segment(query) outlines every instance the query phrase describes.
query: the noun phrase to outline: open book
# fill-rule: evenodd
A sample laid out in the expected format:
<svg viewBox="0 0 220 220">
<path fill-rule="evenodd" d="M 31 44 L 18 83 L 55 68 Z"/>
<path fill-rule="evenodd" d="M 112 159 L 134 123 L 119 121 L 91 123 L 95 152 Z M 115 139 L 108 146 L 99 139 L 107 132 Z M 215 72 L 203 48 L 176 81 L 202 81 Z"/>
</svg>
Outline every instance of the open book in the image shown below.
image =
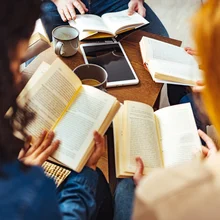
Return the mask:
<svg viewBox="0 0 220 220">
<path fill-rule="evenodd" d="M 106 38 L 113 37 L 119 34 L 133 29 L 138 28 L 149 23 L 149 22 L 136 12 L 132 15 L 128 17 L 128 10 L 122 10 L 124 11 L 107 13 L 100 17 L 96 15 L 91 14 L 77 15 L 75 20 L 70 21 L 69 24 L 74 27 L 75 27 L 79 30 L 80 34 L 79 38 L 80 40 L 92 38 Z"/>
<path fill-rule="evenodd" d="M 113 124 L 114 130 L 115 154 L 116 176 L 119 178 L 133 176 L 136 168 L 135 157 L 140 156 L 144 163 L 145 169 L 144 174 L 155 168 L 162 167 L 167 167 L 183 163 L 190 160 L 199 152 L 201 152 L 201 144 L 190 104 L 186 104 L 178 105 L 161 109 L 155 112 L 153 110 L 150 106 L 139 102 L 125 101 L 123 106 L 121 107 L 114 120 Z"/>
<path fill-rule="evenodd" d="M 54 130 L 55 134 L 55 138 L 61 141 L 61 144 L 54 154 L 53 158 L 70 168 L 80 173 L 92 152 L 92 148 L 94 143 L 93 138 L 93 132 L 96 130 L 103 135 L 109 126 L 120 106 L 120 105 L 116 98 L 102 91 L 90 86 L 82 85 L 80 80 L 60 59 L 56 59 L 52 65 L 43 62 L 34 74 L 20 94 L 17 100 L 19 104 L 35 113 L 35 119 L 28 124 L 26 128 L 26 132 L 36 138 L 44 130 Z"/>
<path fill-rule="evenodd" d="M 189 85 L 195 85 L 197 80 L 202 80 L 202 75 L 198 65 L 196 61 L 193 56 L 189 55 L 183 48 L 179 47 L 166 43 L 153 39 L 146 37 L 142 37 L 142 39 L 140 42 L 140 48 L 143 61 L 145 67 L 147 68 L 151 75 L 153 80 L 160 83 L 180 84 Z"/>
</svg>

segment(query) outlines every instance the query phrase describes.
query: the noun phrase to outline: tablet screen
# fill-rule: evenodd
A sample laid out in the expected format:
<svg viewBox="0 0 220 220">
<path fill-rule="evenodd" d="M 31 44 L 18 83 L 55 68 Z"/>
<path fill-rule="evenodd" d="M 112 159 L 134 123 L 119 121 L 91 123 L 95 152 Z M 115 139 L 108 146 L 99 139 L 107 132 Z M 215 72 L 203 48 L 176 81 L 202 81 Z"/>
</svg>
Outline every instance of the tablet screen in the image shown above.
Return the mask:
<svg viewBox="0 0 220 220">
<path fill-rule="evenodd" d="M 83 50 L 84 50 L 87 61 L 92 64 L 96 64 L 103 67 L 107 72 L 108 74 L 108 82 L 124 81 L 128 80 L 132 80 L 136 79 L 136 78 L 130 66 L 129 65 L 127 60 L 121 48 L 118 43 L 115 43 L 111 44 L 103 44 L 97 45 L 99 44 L 87 46 L 83 46 Z"/>
</svg>

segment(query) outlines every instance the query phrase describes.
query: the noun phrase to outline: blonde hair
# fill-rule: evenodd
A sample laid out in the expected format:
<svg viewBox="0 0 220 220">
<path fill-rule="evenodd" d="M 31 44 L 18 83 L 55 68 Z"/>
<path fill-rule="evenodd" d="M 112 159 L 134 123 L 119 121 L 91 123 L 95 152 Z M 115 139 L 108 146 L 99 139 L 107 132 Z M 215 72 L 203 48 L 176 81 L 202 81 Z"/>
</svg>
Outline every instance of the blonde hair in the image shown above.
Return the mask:
<svg viewBox="0 0 220 220">
<path fill-rule="evenodd" d="M 198 12 L 194 18 L 194 37 L 199 57 L 204 73 L 205 89 L 203 93 L 203 97 L 206 108 L 211 121 L 215 126 L 220 135 L 220 99 L 218 100 L 220 96 L 220 0 L 208 0 Z"/>
</svg>

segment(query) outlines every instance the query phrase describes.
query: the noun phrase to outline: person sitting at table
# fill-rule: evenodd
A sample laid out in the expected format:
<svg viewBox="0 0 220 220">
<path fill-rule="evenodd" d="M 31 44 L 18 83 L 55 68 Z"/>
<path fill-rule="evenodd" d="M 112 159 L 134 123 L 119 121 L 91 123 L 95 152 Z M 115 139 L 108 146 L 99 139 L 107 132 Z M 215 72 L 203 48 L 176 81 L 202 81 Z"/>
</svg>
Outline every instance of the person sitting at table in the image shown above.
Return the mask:
<svg viewBox="0 0 220 220">
<path fill-rule="evenodd" d="M 137 160 L 138 165 L 136 173 L 134 177 L 137 185 L 133 206 L 132 204 L 134 188 L 134 182 L 130 179 L 126 179 L 121 181 L 116 190 L 115 203 L 115 220 L 120 219 L 134 219 L 143 220 L 147 219 L 154 220 L 205 220 L 209 219 L 216 220 L 220 219 L 219 207 L 220 199 L 220 153 L 218 152 L 214 143 L 205 133 L 200 130 L 199 135 L 207 143 L 207 148 L 203 147 L 203 153 L 205 157 L 202 161 L 197 160 L 173 168 L 159 169 L 142 178 L 143 168 L 143 164 L 139 157 Z M 215 126 L 218 132 L 220 132 L 220 112 L 219 114 L 220 104 L 216 99 L 220 92 L 220 65 L 218 59 L 220 55 L 220 44 L 219 40 L 220 36 L 220 2 L 217 0 L 208 0 L 196 15 L 194 22 L 195 31 L 194 36 L 201 63 L 203 64 L 205 89 L 201 92 L 209 116 L 211 121 Z M 133 208 L 133 211 L 129 211 Z"/>
<path fill-rule="evenodd" d="M 168 37 L 168 34 L 165 28 L 159 19 L 149 6 L 142 0 L 43 0 L 41 8 L 42 10 L 41 19 L 44 26 L 46 30 L 48 36 L 52 41 L 52 30 L 56 27 L 62 25 L 68 24 L 69 20 L 75 19 L 77 13 L 83 14 L 88 13 L 95 14 L 99 16 L 109 12 L 115 12 L 123 10 L 129 8 L 129 15 L 133 14 L 136 11 L 151 23 L 146 26 L 142 27 L 141 29 L 148 32 Z"/>
<path fill-rule="evenodd" d="M 2 5 L 3 9 L 0 15 L 0 27 L 1 31 L 0 42 L 0 101 L 1 104 L 0 111 L 0 200 L 1 219 L 63 219 L 112 219 L 112 200 L 109 187 L 102 172 L 96 168 L 97 163 L 101 156 L 104 150 L 104 139 L 95 131 L 94 138 L 95 143 L 94 150 L 85 167 L 80 173 L 72 172 L 57 190 L 54 181 L 45 176 L 43 170 L 39 167 L 59 146 L 59 141 L 54 139 L 55 133 L 43 131 L 39 138 L 30 146 L 31 137 L 25 136 L 25 128 L 32 118 L 32 114 L 26 109 L 21 108 L 16 102 L 17 93 L 22 83 L 22 76 L 20 72 L 20 64 L 25 55 L 28 45 L 29 39 L 33 31 L 36 20 L 39 17 L 41 0 L 8 0 Z M 16 127 L 26 138 L 26 143 L 17 139 L 13 134 Z M 10 105 L 12 108 L 12 116 L 4 117 Z M 20 127 L 14 120 L 19 113 L 19 117 Z"/>
</svg>

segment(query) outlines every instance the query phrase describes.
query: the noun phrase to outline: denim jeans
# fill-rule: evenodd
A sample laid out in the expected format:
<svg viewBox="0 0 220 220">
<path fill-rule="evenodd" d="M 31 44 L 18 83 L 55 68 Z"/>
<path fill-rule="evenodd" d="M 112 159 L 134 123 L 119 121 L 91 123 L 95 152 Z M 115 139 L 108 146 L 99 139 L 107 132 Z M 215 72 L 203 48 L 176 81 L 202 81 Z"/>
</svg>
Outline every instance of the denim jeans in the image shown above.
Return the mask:
<svg viewBox="0 0 220 220">
<path fill-rule="evenodd" d="M 57 198 L 59 206 L 63 219 L 80 219 L 103 220 L 101 219 L 109 220 L 113 220 L 113 201 L 110 189 L 108 184 L 102 171 L 97 167 L 96 172 L 91 170 L 90 168 L 85 167 L 82 172 L 78 174 L 73 171 L 69 176 L 57 189 Z"/>
<path fill-rule="evenodd" d="M 118 184 L 115 192 L 114 201 L 114 220 L 128 220 L 130 219 L 132 215 L 133 205 L 134 193 L 135 189 L 135 185 L 133 181 L 133 179 L 129 178 L 127 179 L 122 179 Z"/>
<path fill-rule="evenodd" d="M 55 4 L 49 0 L 45 0 L 42 2 L 41 11 L 42 9 L 41 20 L 51 41 L 52 39 L 52 31 L 55 27 L 68 24 L 68 22 L 63 22 L 58 12 Z M 128 8 L 128 6 L 129 0 L 92 0 L 90 5 L 88 4 L 88 0 L 82 0 L 85 4 L 89 10 L 88 14 L 89 13 L 95 14 L 100 16 L 105 13 L 110 12 L 114 12 L 124 10 Z M 165 28 L 159 19 L 149 6 L 145 3 L 144 2 L 144 6 L 146 10 L 146 16 L 145 18 L 151 23 L 141 28 L 144 31 L 168 37 L 168 34 Z M 76 13 L 80 13 L 77 10 Z"/>
</svg>

